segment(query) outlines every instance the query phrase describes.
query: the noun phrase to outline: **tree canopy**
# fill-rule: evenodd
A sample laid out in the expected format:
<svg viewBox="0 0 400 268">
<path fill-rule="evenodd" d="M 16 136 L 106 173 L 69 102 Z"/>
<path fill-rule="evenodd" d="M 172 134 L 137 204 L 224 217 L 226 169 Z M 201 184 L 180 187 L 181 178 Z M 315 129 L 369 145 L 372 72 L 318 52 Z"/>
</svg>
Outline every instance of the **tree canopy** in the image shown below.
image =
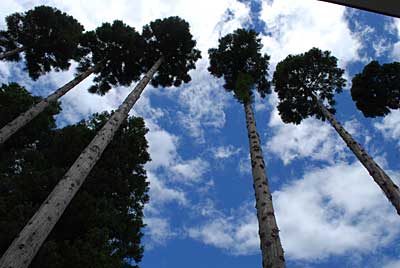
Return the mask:
<svg viewBox="0 0 400 268">
<path fill-rule="evenodd" d="M 320 100 L 333 115 L 336 111 L 334 107 L 335 103 L 334 96 L 335 93 L 340 93 L 346 82 L 342 77 L 344 70 L 337 67 L 337 59 L 328 51 L 322 51 L 317 48 L 313 48 L 307 52 L 297 55 L 289 55 L 282 61 L 278 63 L 276 70 L 273 76 L 273 84 L 280 100 L 278 107 L 279 113 L 284 122 L 298 124 L 304 119 L 311 116 L 315 116 L 320 119 L 325 120 L 324 116 L 315 102 L 316 98 Z"/>
<path fill-rule="evenodd" d="M 232 33 L 227 35 L 220 39 L 218 48 L 209 49 L 210 65 L 208 69 L 211 74 L 219 78 L 223 77 L 225 81 L 224 88 L 228 91 L 233 91 L 235 97 L 241 102 L 251 101 L 253 94 L 252 88 L 255 86 L 262 97 L 270 93 L 270 83 L 267 79 L 268 75 L 269 60 L 269 56 L 260 52 L 262 47 L 261 40 L 258 36 L 258 33 L 253 30 L 238 29 Z"/>
<path fill-rule="evenodd" d="M 107 267 L 111 268 L 136 267 L 143 254 L 141 243 L 143 220 L 143 206 L 148 200 L 148 183 L 143 165 L 149 160 L 145 135 L 147 131 L 141 118 L 130 117 L 121 127 L 99 161 L 90 174 L 80 190 L 55 227 L 29 267 L 54 267 L 67 268 Z M 90 120 L 60 129 L 52 129 L 54 118 L 48 126 L 35 127 L 43 132 L 35 142 L 18 148 L 6 148 L 1 153 L 7 161 L 1 161 L 0 170 L 0 255 L 3 254 L 15 236 L 39 207 L 62 176 L 111 115 L 104 113 L 93 115 Z M 14 86 L 24 97 L 14 98 L 15 92 L 9 90 L 5 93 L 9 99 L 16 99 L 11 103 L 5 103 L 1 107 L 7 109 L 9 113 L 13 112 L 28 99 L 34 100 L 23 88 Z"/>
<path fill-rule="evenodd" d="M 26 68 L 31 78 L 36 79 L 40 76 L 53 69 L 57 71 L 66 70 L 70 67 L 70 59 L 79 59 L 78 46 L 79 40 L 84 28 L 77 20 L 67 14 L 62 12 L 55 8 L 46 6 L 38 6 L 24 13 L 15 13 L 6 17 L 7 31 L 0 31 L 0 44 L 2 52 L 21 46 L 25 49 Z M 20 60 L 19 53 L 6 59 L 10 60 Z"/>
<path fill-rule="evenodd" d="M 112 24 L 108 23 L 104 23 L 99 27 L 93 31 L 88 32 L 84 34 L 80 42 L 81 48 L 81 53 L 86 55 L 80 62 L 78 69 L 81 72 L 100 63 L 103 66 L 95 71 L 96 75 L 94 79 L 94 84 L 89 88 L 89 92 L 104 95 L 110 90 L 112 85 L 120 85 L 127 86 L 139 79 L 142 72 L 141 61 L 143 56 L 145 43 L 140 34 L 133 28 L 125 24 L 121 21 L 115 20 Z"/>
<path fill-rule="evenodd" d="M 351 93 L 353 101 L 355 101 L 357 108 L 367 117 L 371 117 L 384 116 L 390 113 L 390 109 L 400 109 L 400 63 L 396 62 L 380 65 L 377 61 L 373 61 L 366 65 L 361 73 L 356 74 L 352 81 Z"/>
<path fill-rule="evenodd" d="M 142 35 L 147 44 L 143 61 L 143 66 L 148 70 L 160 57 L 164 57 L 165 64 L 161 65 L 151 82 L 153 86 L 161 86 L 166 87 L 171 85 L 178 87 L 183 83 L 187 83 L 192 79 L 188 73 L 190 70 L 195 69 L 195 64 L 197 60 L 201 58 L 201 52 L 195 48 L 196 41 L 192 39 L 192 34 L 190 33 L 189 24 L 184 20 L 176 16 L 163 19 L 158 19 L 143 27 Z"/>
</svg>

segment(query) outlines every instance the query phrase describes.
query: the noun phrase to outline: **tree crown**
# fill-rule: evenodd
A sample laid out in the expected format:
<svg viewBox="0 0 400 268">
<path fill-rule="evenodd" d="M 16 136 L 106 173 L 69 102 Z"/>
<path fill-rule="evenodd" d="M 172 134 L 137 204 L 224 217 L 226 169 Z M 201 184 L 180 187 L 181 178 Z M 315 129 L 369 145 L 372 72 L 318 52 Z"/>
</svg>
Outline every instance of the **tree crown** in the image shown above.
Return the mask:
<svg viewBox="0 0 400 268">
<path fill-rule="evenodd" d="M 165 64 L 161 65 L 151 82 L 153 86 L 161 86 L 165 87 L 174 85 L 173 86 L 179 87 L 182 83 L 187 83 L 192 79 L 188 73 L 190 70 L 195 69 L 195 62 L 202 57 L 200 51 L 195 48 L 196 41 L 192 39 L 192 34 L 190 33 L 189 24 L 184 20 L 176 16 L 163 19 L 158 19 L 143 27 L 142 35 L 146 41 L 147 45 L 146 46 L 145 56 L 143 59 L 143 64 L 146 69 L 149 69 L 160 57 L 164 57 Z"/>
<path fill-rule="evenodd" d="M 133 81 L 137 81 L 140 77 L 142 70 L 140 63 L 142 59 L 144 51 L 144 41 L 138 32 L 133 28 L 123 23 L 122 21 L 117 20 L 112 23 L 104 23 L 94 31 L 87 32 L 83 35 L 80 43 L 81 47 L 81 53 L 86 55 L 79 63 L 78 70 L 82 72 L 97 64 L 102 66 L 95 71 L 94 85 L 89 88 L 89 92 L 104 95 L 110 90 L 112 85 L 121 85 L 126 86 L 130 85 Z"/>
<path fill-rule="evenodd" d="M 304 119 L 310 116 L 315 116 L 320 119 L 325 120 L 325 119 L 316 102 L 318 98 L 327 108 L 331 113 L 335 113 L 334 104 L 335 106 L 334 93 L 340 93 L 345 85 L 345 81 L 342 77 L 344 70 L 337 67 L 337 59 L 328 51 L 323 52 L 317 48 L 313 48 L 307 52 L 297 55 L 290 55 L 277 65 L 273 78 L 273 84 L 280 100 L 278 107 L 279 112 L 283 121 L 287 123 L 293 123 L 298 124 Z"/>
<path fill-rule="evenodd" d="M 26 68 L 31 78 L 35 79 L 53 69 L 57 71 L 66 70 L 70 67 L 70 59 L 79 59 L 78 48 L 79 40 L 84 28 L 77 20 L 55 8 L 46 6 L 39 6 L 24 13 L 15 13 L 6 17 L 7 31 L 0 32 L 0 45 L 6 50 L 16 48 L 18 44 L 25 48 L 25 52 Z M 11 57 L 7 60 L 20 60 L 19 55 Z"/>
<path fill-rule="evenodd" d="M 371 117 L 384 116 L 390 113 L 390 109 L 400 109 L 400 63 L 396 62 L 380 65 L 377 61 L 373 61 L 366 65 L 361 73 L 356 74 L 352 81 L 351 93 L 353 101 L 355 101 L 357 108 L 367 117 Z"/>
<path fill-rule="evenodd" d="M 260 52 L 262 47 L 261 40 L 258 36 L 258 33 L 253 30 L 238 29 L 235 31 L 219 39 L 219 44 L 218 48 L 209 49 L 210 65 L 208 69 L 211 74 L 219 78 L 223 77 L 225 81 L 224 88 L 228 91 L 233 91 L 235 98 L 241 102 L 247 102 L 252 100 L 253 94 L 252 88 L 255 86 L 262 98 L 270 93 L 270 83 L 267 79 L 268 75 L 269 56 Z"/>
</svg>

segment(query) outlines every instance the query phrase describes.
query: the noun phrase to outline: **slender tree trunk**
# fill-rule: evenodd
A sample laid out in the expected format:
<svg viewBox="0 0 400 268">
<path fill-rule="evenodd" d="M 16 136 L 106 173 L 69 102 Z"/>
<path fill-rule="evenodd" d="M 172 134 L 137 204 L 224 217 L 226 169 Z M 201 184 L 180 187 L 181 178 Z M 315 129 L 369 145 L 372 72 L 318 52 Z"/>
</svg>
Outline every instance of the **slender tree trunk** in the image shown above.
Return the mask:
<svg viewBox="0 0 400 268">
<path fill-rule="evenodd" d="M 279 232 L 274 212 L 271 192 L 268 183 L 263 156 L 252 107 L 250 103 L 246 103 L 244 106 L 246 118 L 246 122 L 248 133 L 250 149 L 252 172 L 256 201 L 257 216 L 259 225 L 260 247 L 262 252 L 263 268 L 284 268 L 285 266 L 284 252 L 280 241 Z"/>
<path fill-rule="evenodd" d="M 43 100 L 36 104 L 25 112 L 21 114 L 16 118 L 0 129 L 0 145 L 6 141 L 6 140 L 32 120 L 38 115 L 46 109 L 50 104 L 55 102 L 61 97 L 90 75 L 97 69 L 101 67 L 101 64 L 97 64 L 97 65 L 89 69 L 72 80 L 63 86 Z"/>
<path fill-rule="evenodd" d="M 400 216 L 400 193 L 399 188 L 391 179 L 379 165 L 375 162 L 371 156 L 369 156 L 362 146 L 357 142 L 353 138 L 342 126 L 322 103 L 320 100 L 315 97 L 314 98 L 323 114 L 338 133 L 342 138 L 350 149 L 364 166 L 368 171 L 378 185 L 395 208 Z"/>
<path fill-rule="evenodd" d="M 25 47 L 21 47 L 8 51 L 5 52 L 0 54 L 0 60 L 4 59 L 10 56 L 12 56 L 21 52 L 25 50 Z"/>
<path fill-rule="evenodd" d="M 91 170 L 96 163 L 107 146 L 122 123 L 127 117 L 130 110 L 139 98 L 142 92 L 164 59 L 160 58 L 152 67 L 137 85 L 94 138 L 59 182 L 32 218 L 16 238 L 0 260 L 0 268 L 24 268 L 28 266 L 55 225 L 74 196 L 77 192 Z"/>
</svg>

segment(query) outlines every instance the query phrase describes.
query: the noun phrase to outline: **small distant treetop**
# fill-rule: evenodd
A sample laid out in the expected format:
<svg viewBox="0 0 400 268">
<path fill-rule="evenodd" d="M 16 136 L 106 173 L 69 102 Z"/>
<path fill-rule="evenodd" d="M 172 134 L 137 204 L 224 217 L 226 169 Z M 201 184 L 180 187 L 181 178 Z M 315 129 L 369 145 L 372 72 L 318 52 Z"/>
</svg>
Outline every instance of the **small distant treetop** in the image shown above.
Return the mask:
<svg viewBox="0 0 400 268">
<path fill-rule="evenodd" d="M 364 67 L 363 71 L 355 76 L 352 80 L 351 94 L 353 101 L 355 101 L 357 108 L 367 117 L 371 117 L 384 116 L 390 113 L 390 109 L 400 109 L 400 63 L 396 62 L 380 65 L 377 61 L 373 61 Z"/>
<path fill-rule="evenodd" d="M 313 48 L 305 53 L 297 55 L 290 55 L 277 65 L 273 78 L 273 84 L 280 100 L 278 105 L 278 109 L 282 119 L 286 123 L 293 123 L 298 124 L 304 119 L 311 116 L 315 116 L 320 119 L 325 119 L 314 98 L 318 98 L 327 108 L 333 114 L 337 111 L 333 108 L 335 104 L 334 93 L 340 93 L 346 82 L 342 77 L 344 70 L 337 67 L 337 59 L 328 51 L 323 52 L 317 48 Z"/>
<path fill-rule="evenodd" d="M 89 88 L 89 92 L 103 95 L 109 91 L 112 85 L 118 85 L 127 86 L 139 79 L 142 72 L 140 63 L 143 56 L 145 43 L 140 34 L 133 28 L 125 24 L 121 21 L 115 20 L 112 24 L 108 23 L 104 23 L 99 27 L 93 31 L 88 32 L 83 35 L 81 42 L 81 53 L 87 55 L 79 62 L 78 71 L 85 71 L 89 68 L 98 64 L 102 66 L 95 71 L 94 85 Z"/>
<path fill-rule="evenodd" d="M 3 52 L 14 49 L 18 47 L 23 47 L 25 52 L 26 67 L 31 78 L 36 79 L 40 76 L 53 69 L 57 71 L 66 70 L 70 67 L 69 59 L 75 59 L 79 58 L 77 51 L 79 40 L 84 28 L 77 20 L 55 8 L 46 6 L 39 6 L 24 13 L 15 13 L 6 17 L 7 31 L 0 31 L 0 44 Z M 16 61 L 20 60 L 19 53 L 6 59 Z"/>
<path fill-rule="evenodd" d="M 158 19 L 143 27 L 143 31 L 142 35 L 147 42 L 146 51 L 143 64 L 147 71 L 160 57 L 164 57 L 165 64 L 161 65 L 151 82 L 153 86 L 161 86 L 165 87 L 174 85 L 173 86 L 179 87 L 182 83 L 187 83 L 192 79 L 188 73 L 191 69 L 195 69 L 195 62 L 202 57 L 200 51 L 195 48 L 196 42 L 190 32 L 188 23 L 179 17 L 175 16 L 162 19 Z"/>
<path fill-rule="evenodd" d="M 238 29 L 232 33 L 227 35 L 220 39 L 218 48 L 209 49 L 210 65 L 208 69 L 211 74 L 219 78 L 223 77 L 225 81 L 224 87 L 228 92 L 233 91 L 235 98 L 244 103 L 252 100 L 253 94 L 252 88 L 255 86 L 262 97 L 270 93 L 270 83 L 267 79 L 268 75 L 269 60 L 269 56 L 260 52 L 262 47 L 261 40 L 258 36 L 258 33 L 253 30 Z"/>
</svg>

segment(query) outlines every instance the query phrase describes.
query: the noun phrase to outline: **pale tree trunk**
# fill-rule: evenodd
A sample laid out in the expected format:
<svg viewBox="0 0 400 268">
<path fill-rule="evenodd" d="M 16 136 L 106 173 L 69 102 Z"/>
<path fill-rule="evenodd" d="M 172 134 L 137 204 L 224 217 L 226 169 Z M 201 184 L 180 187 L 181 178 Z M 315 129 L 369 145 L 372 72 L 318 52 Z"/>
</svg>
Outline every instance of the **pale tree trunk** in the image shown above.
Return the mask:
<svg viewBox="0 0 400 268">
<path fill-rule="evenodd" d="M 368 171 L 371 176 L 381 189 L 400 215 L 400 193 L 399 188 L 391 179 L 379 165 L 375 162 L 371 156 L 369 156 L 362 146 L 357 142 L 353 138 L 350 133 L 347 132 L 323 104 L 320 100 L 314 97 L 314 101 L 316 101 L 319 107 L 323 114 L 338 133 L 342 138 L 350 149 Z"/>
<path fill-rule="evenodd" d="M 127 117 L 129 112 L 156 71 L 164 60 L 161 57 L 152 67 L 137 85 L 94 138 L 81 154 L 64 176 L 59 182 L 35 214 L 13 242 L 0 261 L 0 268 L 24 268 L 28 266 L 45 240 L 84 181 L 94 166 L 120 126 Z"/>
<path fill-rule="evenodd" d="M 25 50 L 25 47 L 21 47 L 8 51 L 5 52 L 0 54 L 0 60 L 1 60 L 10 56 L 12 56 L 21 52 Z"/>
<path fill-rule="evenodd" d="M 16 118 L 0 129 L 0 145 L 3 143 L 15 133 L 47 108 L 50 104 L 55 102 L 61 97 L 90 75 L 99 68 L 101 67 L 101 64 L 97 64 L 97 65 L 89 69 L 72 80 L 38 103 L 33 106 L 25 112 L 21 114 Z"/>
<path fill-rule="evenodd" d="M 274 212 L 271 192 L 268 183 L 263 156 L 252 107 L 250 103 L 244 104 L 250 149 L 252 172 L 256 201 L 256 205 L 259 228 L 260 246 L 262 252 L 263 268 L 284 268 L 285 266 L 284 252 L 280 241 L 279 232 Z"/>
</svg>

